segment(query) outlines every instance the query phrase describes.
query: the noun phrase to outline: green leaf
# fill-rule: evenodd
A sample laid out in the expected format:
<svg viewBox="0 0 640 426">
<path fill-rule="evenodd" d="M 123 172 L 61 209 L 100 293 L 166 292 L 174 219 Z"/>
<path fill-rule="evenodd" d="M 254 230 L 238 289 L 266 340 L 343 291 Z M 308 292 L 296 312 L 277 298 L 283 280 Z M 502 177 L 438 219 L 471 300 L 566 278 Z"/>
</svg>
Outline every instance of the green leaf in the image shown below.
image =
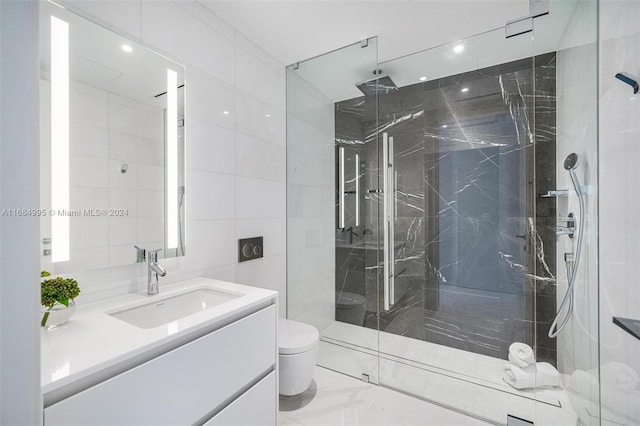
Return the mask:
<svg viewBox="0 0 640 426">
<path fill-rule="evenodd" d="M 69 299 L 56 299 L 57 302 L 67 307 L 69 306 Z"/>
</svg>

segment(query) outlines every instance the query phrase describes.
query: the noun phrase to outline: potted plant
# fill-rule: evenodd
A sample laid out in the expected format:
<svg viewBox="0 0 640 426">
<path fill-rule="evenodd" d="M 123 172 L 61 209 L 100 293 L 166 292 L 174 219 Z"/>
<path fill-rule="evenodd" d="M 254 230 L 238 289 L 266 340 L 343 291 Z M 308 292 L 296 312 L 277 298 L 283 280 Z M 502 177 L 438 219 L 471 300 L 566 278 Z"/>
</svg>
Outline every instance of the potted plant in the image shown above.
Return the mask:
<svg viewBox="0 0 640 426">
<path fill-rule="evenodd" d="M 43 315 L 40 326 L 50 328 L 66 323 L 71 317 L 75 311 L 75 303 L 74 299 L 79 295 L 80 291 L 76 280 L 69 278 L 56 277 L 56 278 L 45 279 L 41 281 L 41 302 Z M 49 277 L 50 273 L 46 271 L 41 271 L 41 277 Z"/>
</svg>

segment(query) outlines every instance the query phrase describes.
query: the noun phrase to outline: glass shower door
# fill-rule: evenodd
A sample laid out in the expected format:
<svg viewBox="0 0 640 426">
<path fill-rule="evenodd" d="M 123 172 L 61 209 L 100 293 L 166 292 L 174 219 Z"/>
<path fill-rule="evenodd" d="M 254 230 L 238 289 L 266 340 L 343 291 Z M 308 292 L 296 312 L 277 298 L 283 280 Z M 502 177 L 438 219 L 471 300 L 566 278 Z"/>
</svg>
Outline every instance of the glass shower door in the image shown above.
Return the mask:
<svg viewBox="0 0 640 426">
<path fill-rule="evenodd" d="M 535 94 L 554 87 L 554 54 L 534 57 L 531 35 L 506 39 L 502 29 L 381 64 L 399 88 L 378 96 L 378 119 L 384 194 L 381 212 L 382 235 L 383 287 L 379 319 L 380 383 L 494 421 L 505 421 L 508 414 L 534 420 L 535 403 L 505 383 L 503 366 L 507 361 L 511 342 L 522 342 L 539 349 L 538 359 L 555 362 L 554 342 L 537 332 L 538 321 L 544 321 L 545 313 L 536 308 L 537 291 L 553 280 L 555 272 L 555 234 L 538 230 L 540 222 L 555 217 L 555 206 L 546 199 L 544 213 L 538 214 L 537 180 L 553 190 L 555 179 L 555 162 L 536 162 L 536 155 L 555 159 L 555 140 L 535 144 L 535 135 L 539 125 L 554 125 L 556 104 L 536 105 Z M 548 251 L 538 256 L 543 245 Z"/>
<path fill-rule="evenodd" d="M 573 151 L 587 162 L 579 170 L 580 178 L 592 185 L 597 175 L 597 136 L 595 106 L 597 102 L 596 44 L 593 40 L 597 11 L 592 1 L 552 2 L 551 17 L 536 18 L 536 43 L 531 32 L 507 39 L 504 28 L 379 64 L 375 38 L 287 67 L 287 318 L 315 325 L 321 334 L 318 365 L 358 378 L 386 386 L 497 424 L 505 424 L 509 415 L 547 425 L 598 424 L 599 406 L 597 335 L 597 199 L 590 186 L 585 217 L 587 241 L 575 298 L 576 312 L 561 335 L 555 340 L 546 335 L 567 289 L 564 255 L 575 250 L 575 240 L 555 232 L 577 205 L 561 160 Z M 517 341 L 531 346 L 536 360 L 559 370 L 562 385 L 538 389 L 541 378 L 534 375 L 533 385 L 520 390 L 508 383 L 509 347 Z"/>
</svg>

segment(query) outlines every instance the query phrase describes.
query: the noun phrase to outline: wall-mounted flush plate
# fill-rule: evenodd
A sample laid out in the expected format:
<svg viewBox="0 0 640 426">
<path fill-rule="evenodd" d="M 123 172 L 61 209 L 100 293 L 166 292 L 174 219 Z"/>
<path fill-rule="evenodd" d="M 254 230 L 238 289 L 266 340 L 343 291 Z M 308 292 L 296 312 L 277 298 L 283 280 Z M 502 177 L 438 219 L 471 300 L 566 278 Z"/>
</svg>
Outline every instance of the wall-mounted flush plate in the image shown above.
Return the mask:
<svg viewBox="0 0 640 426">
<path fill-rule="evenodd" d="M 243 239 L 238 239 L 238 262 L 241 262 L 254 259 L 261 258 L 263 257 L 263 236 L 258 237 Z"/>
</svg>

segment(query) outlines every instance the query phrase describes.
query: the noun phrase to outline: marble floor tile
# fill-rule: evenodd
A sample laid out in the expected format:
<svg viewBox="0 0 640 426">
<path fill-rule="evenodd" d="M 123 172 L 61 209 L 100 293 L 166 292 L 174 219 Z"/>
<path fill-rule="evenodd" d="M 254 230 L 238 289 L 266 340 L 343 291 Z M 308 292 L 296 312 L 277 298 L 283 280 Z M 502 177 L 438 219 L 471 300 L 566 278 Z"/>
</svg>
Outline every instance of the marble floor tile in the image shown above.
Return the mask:
<svg viewBox="0 0 640 426">
<path fill-rule="evenodd" d="M 289 397 L 280 397 L 279 426 L 416 426 L 420 425 L 447 426 L 486 426 L 488 423 L 406 395 L 383 387 L 365 383 L 361 381 L 321 367 L 316 367 L 312 384 L 308 390 L 299 396 Z"/>
</svg>

